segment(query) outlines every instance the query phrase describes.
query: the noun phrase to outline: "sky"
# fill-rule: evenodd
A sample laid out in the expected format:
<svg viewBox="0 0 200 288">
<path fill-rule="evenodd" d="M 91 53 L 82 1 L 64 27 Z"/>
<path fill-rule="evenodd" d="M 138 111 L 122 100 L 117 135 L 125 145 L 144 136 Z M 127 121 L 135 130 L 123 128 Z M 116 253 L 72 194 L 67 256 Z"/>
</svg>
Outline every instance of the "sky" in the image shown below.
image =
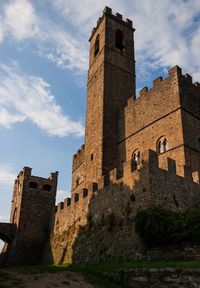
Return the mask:
<svg viewBox="0 0 200 288">
<path fill-rule="evenodd" d="M 5 222 L 9 221 L 13 182 L 24 166 L 33 167 L 32 174 L 36 176 L 47 177 L 51 172 L 59 171 L 59 176 L 57 202 L 70 195 L 72 156 L 84 141 L 84 136 L 86 101 L 86 87 L 88 63 L 89 39 L 91 31 L 106 5 L 112 8 L 114 13 L 119 12 L 126 18 L 132 19 L 135 30 L 137 92 L 144 86 L 151 86 L 152 80 L 160 76 L 166 77 L 168 69 L 178 64 L 184 72 L 193 75 L 193 81 L 200 81 L 200 0 L 106 0 L 97 0 L 94 6 L 94 0 L 0 0 L 0 221 Z"/>
</svg>

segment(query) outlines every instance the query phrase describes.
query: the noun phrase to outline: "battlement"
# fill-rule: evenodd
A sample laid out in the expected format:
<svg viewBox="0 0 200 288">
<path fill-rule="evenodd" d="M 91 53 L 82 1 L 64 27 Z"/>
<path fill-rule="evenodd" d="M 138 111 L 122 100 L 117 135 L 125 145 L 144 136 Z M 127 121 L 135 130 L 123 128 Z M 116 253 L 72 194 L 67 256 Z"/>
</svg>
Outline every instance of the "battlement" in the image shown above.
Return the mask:
<svg viewBox="0 0 200 288">
<path fill-rule="evenodd" d="M 79 167 L 82 163 L 84 160 L 85 149 L 85 145 L 83 144 L 80 149 L 78 149 L 76 153 L 73 156 L 72 171 L 73 171 Z"/>
<path fill-rule="evenodd" d="M 133 165 L 132 160 L 129 160 L 123 164 L 123 174 L 121 178 L 118 177 L 118 172 L 117 168 L 113 169 L 114 170 L 109 171 L 109 183 L 113 184 L 122 182 L 126 183 L 126 177 L 130 178 L 131 173 L 133 178 L 138 178 L 139 174 L 146 169 L 148 169 L 149 173 L 159 174 L 159 172 L 164 173 L 168 173 L 168 176 L 171 176 L 176 177 L 174 176 L 180 177 L 192 183 L 200 183 L 200 171 L 192 171 L 190 166 L 186 165 L 183 166 L 183 174 L 181 177 L 177 172 L 177 164 L 175 160 L 168 157 L 167 157 L 163 154 L 159 154 L 155 151 L 154 151 L 150 149 L 141 154 L 141 158 L 140 163 L 136 166 L 138 167 L 133 167 Z M 105 184 L 101 186 L 102 190 L 108 183 L 103 183 Z M 164 159 L 163 156 L 165 156 L 166 157 Z M 102 182 L 102 178 L 100 181 Z"/>
<path fill-rule="evenodd" d="M 153 84 L 152 88 L 145 87 L 143 88 L 139 91 L 139 97 L 146 96 L 149 91 L 153 92 L 154 89 L 161 88 L 161 86 L 165 84 L 165 82 L 171 80 L 173 78 L 179 79 L 181 77 L 182 73 L 182 69 L 178 66 L 175 66 L 169 70 L 168 71 L 168 77 L 164 79 L 161 77 L 159 77 L 153 80 Z"/>
<path fill-rule="evenodd" d="M 21 170 L 17 177 L 17 178 L 14 183 L 14 189 L 17 190 L 21 190 L 23 186 L 26 186 L 27 188 L 37 190 L 35 189 L 42 191 L 53 191 L 54 194 L 55 192 L 55 188 L 57 185 L 57 181 L 59 172 L 57 171 L 53 173 L 50 173 L 49 177 L 47 178 L 36 176 L 31 175 L 32 168 L 28 167 L 24 167 L 22 171 Z"/>
<path fill-rule="evenodd" d="M 169 70 L 168 71 L 168 77 L 164 79 L 161 77 L 159 77 L 153 80 L 153 84 L 152 88 L 145 87 L 140 90 L 139 92 L 139 96 L 146 96 L 149 91 L 153 92 L 154 89 L 161 88 L 161 86 L 165 84 L 165 82 L 170 80 L 175 77 L 180 80 L 184 80 L 188 83 L 186 84 L 191 84 L 194 88 L 198 88 L 200 92 L 200 83 L 198 82 L 193 83 L 193 80 L 191 75 L 187 74 L 187 73 L 183 75 L 182 73 L 182 69 L 178 66 L 175 66 Z"/>
<path fill-rule="evenodd" d="M 89 40 L 90 41 L 92 37 L 98 28 L 105 16 L 109 17 L 110 18 L 114 19 L 118 22 L 122 24 L 128 28 L 133 30 L 134 31 L 136 30 L 133 28 L 133 24 L 131 20 L 127 18 L 125 19 L 124 20 L 123 15 L 117 12 L 118 13 L 113 13 L 112 9 L 109 7 L 105 6 L 104 11 L 103 9 L 103 14 L 97 21 L 96 26 L 92 29 L 91 36 Z"/>
</svg>

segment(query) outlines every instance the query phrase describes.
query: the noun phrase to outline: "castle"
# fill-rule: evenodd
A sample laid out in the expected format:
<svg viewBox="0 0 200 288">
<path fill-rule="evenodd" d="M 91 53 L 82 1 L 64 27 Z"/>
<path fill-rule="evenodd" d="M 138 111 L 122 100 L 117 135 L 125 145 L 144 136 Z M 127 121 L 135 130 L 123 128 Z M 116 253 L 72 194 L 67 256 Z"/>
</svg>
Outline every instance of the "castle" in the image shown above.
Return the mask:
<svg viewBox="0 0 200 288">
<path fill-rule="evenodd" d="M 138 242 L 134 240 L 135 234 L 131 235 L 125 227 L 112 236 L 111 251 L 108 247 L 98 253 L 94 254 L 95 247 L 90 234 L 85 237 L 79 230 L 87 226 L 88 220 L 98 224 L 107 215 L 115 215 L 123 224 L 127 213 L 135 215 L 139 209 L 156 203 L 173 210 L 181 210 L 191 207 L 200 208 L 200 83 L 192 83 L 192 78 L 189 74 L 183 75 L 181 69 L 177 65 L 168 71 L 168 76 L 165 80 L 160 77 L 154 80 L 151 89 L 146 88 L 141 89 L 136 99 L 136 85 L 134 47 L 134 30 L 131 19 L 124 20 L 120 13 L 113 14 L 109 7 L 105 7 L 102 15 L 93 29 L 89 40 L 90 46 L 87 92 L 87 104 L 85 142 L 73 157 L 72 174 L 72 186 L 71 197 L 58 204 L 54 213 L 54 204 L 56 191 L 57 173 L 52 173 L 49 179 L 39 178 L 32 176 L 30 168 L 25 168 L 19 175 L 15 183 L 11 213 L 10 225 L 1 229 L 5 223 L 0 224 L 0 236 L 8 243 L 4 250 L 8 255 L 9 263 L 15 262 L 20 263 L 28 262 L 22 254 L 30 250 L 38 260 L 42 250 L 50 228 L 54 230 L 52 240 L 50 244 L 54 261 L 59 263 L 85 259 L 89 261 L 110 258 L 114 255 L 132 257 L 138 253 Z M 10 228 L 12 232 L 2 232 Z M 124 243 L 119 243 L 120 236 Z M 31 250 L 33 245 L 36 249 Z"/>
</svg>

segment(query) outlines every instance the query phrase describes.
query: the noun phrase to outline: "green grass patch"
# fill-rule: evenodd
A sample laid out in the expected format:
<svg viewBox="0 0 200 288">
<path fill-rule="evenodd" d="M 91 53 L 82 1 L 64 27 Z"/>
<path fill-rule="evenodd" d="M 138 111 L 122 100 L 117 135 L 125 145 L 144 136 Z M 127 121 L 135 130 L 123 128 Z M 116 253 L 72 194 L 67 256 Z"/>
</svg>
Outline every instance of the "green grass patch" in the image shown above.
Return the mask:
<svg viewBox="0 0 200 288">
<path fill-rule="evenodd" d="M 190 269 L 200 269 L 200 261 L 196 260 L 191 261 L 181 260 L 162 260 L 156 261 L 140 260 L 138 261 L 123 261 L 115 262 L 93 263 L 78 264 L 68 265 L 50 265 L 28 266 L 23 266 L 8 268 L 2 271 L 0 270 L 0 279 L 2 279 L 1 277 L 6 277 L 8 271 L 15 271 L 28 274 L 38 274 L 62 272 L 66 271 L 82 274 L 86 281 L 92 284 L 96 287 L 110 288 L 114 288 L 125 287 L 122 282 L 117 284 L 113 283 L 113 277 L 109 277 L 109 272 L 116 275 L 125 269 L 131 269 L 138 268 L 136 269 L 165 268 Z M 7 287 L 5 286 L 0 286 L 0 288 Z M 66 279 L 67 282 L 69 279 Z"/>
</svg>

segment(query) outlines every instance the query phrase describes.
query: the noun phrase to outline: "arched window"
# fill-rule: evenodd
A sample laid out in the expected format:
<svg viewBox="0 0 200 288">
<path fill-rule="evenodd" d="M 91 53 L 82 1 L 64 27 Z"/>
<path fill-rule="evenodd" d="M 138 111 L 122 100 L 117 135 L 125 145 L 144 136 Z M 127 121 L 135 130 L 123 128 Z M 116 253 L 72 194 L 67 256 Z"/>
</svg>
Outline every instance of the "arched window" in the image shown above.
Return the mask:
<svg viewBox="0 0 200 288">
<path fill-rule="evenodd" d="M 51 186 L 49 184 L 45 184 L 43 187 L 43 190 L 46 191 L 51 191 Z"/>
<path fill-rule="evenodd" d="M 131 170 L 134 171 L 138 169 L 139 168 L 140 160 L 140 152 L 138 149 L 134 151 L 132 155 L 131 164 Z"/>
<path fill-rule="evenodd" d="M 168 141 L 166 137 L 164 136 L 160 138 L 157 142 L 157 153 L 159 153 L 159 154 L 167 151 L 168 149 Z"/>
<path fill-rule="evenodd" d="M 99 49 L 99 34 L 98 34 L 95 41 L 94 50 L 94 57 L 96 57 L 97 53 L 98 55 Z"/>
<path fill-rule="evenodd" d="M 37 189 L 38 185 L 36 182 L 32 181 L 29 183 L 29 188 L 36 189 Z"/>
<path fill-rule="evenodd" d="M 116 29 L 115 40 L 115 44 L 116 48 L 120 49 L 122 52 L 124 48 L 123 41 L 123 33 L 122 31 L 118 29 L 117 31 Z"/>
<path fill-rule="evenodd" d="M 163 152 L 167 151 L 168 149 L 168 142 L 166 138 L 163 140 Z"/>
</svg>

